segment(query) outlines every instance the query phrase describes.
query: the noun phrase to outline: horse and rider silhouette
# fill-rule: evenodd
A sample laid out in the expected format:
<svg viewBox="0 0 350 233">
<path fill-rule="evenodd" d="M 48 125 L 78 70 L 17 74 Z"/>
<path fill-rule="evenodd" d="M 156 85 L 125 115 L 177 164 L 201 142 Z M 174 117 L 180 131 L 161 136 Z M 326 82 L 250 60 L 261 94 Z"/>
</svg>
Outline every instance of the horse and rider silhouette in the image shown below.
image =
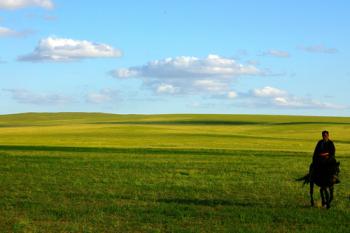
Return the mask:
<svg viewBox="0 0 350 233">
<path fill-rule="evenodd" d="M 340 163 L 336 161 L 335 156 L 335 147 L 333 142 L 329 138 L 329 131 L 322 131 L 322 140 L 318 141 L 314 151 L 312 162 L 309 168 L 309 173 L 303 177 L 296 180 L 299 181 L 304 181 L 304 184 L 309 183 L 310 185 L 310 198 L 311 206 L 314 206 L 314 202 L 313 193 L 315 184 L 320 187 L 320 193 L 322 201 L 322 206 L 328 209 L 330 208 L 331 201 L 333 200 L 334 185 L 341 182 L 338 177 L 340 171 L 339 167 Z"/>
</svg>

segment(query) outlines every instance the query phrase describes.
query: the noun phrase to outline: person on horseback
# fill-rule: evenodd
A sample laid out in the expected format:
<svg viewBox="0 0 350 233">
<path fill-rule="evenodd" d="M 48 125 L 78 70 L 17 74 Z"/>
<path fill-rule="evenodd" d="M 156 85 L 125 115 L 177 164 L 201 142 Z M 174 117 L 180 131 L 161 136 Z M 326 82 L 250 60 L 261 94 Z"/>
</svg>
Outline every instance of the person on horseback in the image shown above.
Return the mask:
<svg viewBox="0 0 350 233">
<path fill-rule="evenodd" d="M 309 173 L 304 176 L 300 178 L 296 179 L 296 181 L 304 181 L 304 184 L 310 184 L 310 198 L 311 206 L 314 206 L 314 197 L 313 199 L 314 186 L 315 184 L 320 187 L 320 192 L 322 200 L 322 206 L 328 209 L 330 208 L 330 204 L 333 199 L 334 185 L 340 183 L 340 181 L 338 178 L 340 162 L 337 162 L 335 158 L 335 147 L 333 142 L 329 138 L 329 131 L 322 131 L 322 140 L 318 141 L 313 154 L 312 162 L 309 167 Z"/>
<path fill-rule="evenodd" d="M 321 172 L 326 172 L 324 171 L 333 172 L 329 170 L 336 162 L 335 155 L 335 148 L 334 144 L 329 138 L 329 132 L 325 130 L 325 131 L 322 132 L 322 140 L 318 141 L 318 142 L 315 148 L 313 156 L 312 163 L 310 166 L 310 175 L 313 176 L 322 175 L 317 173 Z M 340 182 L 337 176 L 333 174 L 333 181 L 334 179 L 336 184 Z"/>
</svg>

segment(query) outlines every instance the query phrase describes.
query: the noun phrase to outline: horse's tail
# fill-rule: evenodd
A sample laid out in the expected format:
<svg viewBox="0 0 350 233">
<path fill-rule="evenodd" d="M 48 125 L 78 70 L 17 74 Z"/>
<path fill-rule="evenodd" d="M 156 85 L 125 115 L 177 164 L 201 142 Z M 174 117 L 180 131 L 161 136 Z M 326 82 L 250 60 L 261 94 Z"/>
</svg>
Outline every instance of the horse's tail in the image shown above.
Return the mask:
<svg viewBox="0 0 350 233">
<path fill-rule="evenodd" d="M 294 180 L 297 181 L 304 181 L 303 184 L 304 185 L 310 183 L 310 174 L 309 173 L 304 176 L 300 178 Z"/>
</svg>

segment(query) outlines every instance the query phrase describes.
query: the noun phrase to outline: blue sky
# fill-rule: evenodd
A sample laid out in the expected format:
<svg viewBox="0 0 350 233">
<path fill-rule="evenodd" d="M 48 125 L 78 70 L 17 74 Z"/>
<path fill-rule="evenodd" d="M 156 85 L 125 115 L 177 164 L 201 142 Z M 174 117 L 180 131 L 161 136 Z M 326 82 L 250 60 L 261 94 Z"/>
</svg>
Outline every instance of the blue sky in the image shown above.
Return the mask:
<svg viewBox="0 0 350 233">
<path fill-rule="evenodd" d="M 181 113 L 268 114 L 323 115 L 350 116 L 349 92 L 350 76 L 350 29 L 348 25 L 350 5 L 349 1 L 248 1 L 201 1 L 197 0 L 177 1 L 126 1 L 10 0 L 0 0 L 0 114 L 24 112 L 50 112 L 73 111 L 125 113 Z"/>
</svg>

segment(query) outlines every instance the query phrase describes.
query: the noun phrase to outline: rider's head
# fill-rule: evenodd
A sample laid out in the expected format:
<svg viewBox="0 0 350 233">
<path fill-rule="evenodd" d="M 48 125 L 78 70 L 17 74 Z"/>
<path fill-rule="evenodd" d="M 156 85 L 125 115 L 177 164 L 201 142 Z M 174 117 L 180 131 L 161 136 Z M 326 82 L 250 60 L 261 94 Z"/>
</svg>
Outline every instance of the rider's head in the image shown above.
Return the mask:
<svg viewBox="0 0 350 233">
<path fill-rule="evenodd" d="M 325 130 L 323 131 L 322 132 L 322 137 L 324 141 L 328 141 L 329 137 L 329 132 Z"/>
</svg>

